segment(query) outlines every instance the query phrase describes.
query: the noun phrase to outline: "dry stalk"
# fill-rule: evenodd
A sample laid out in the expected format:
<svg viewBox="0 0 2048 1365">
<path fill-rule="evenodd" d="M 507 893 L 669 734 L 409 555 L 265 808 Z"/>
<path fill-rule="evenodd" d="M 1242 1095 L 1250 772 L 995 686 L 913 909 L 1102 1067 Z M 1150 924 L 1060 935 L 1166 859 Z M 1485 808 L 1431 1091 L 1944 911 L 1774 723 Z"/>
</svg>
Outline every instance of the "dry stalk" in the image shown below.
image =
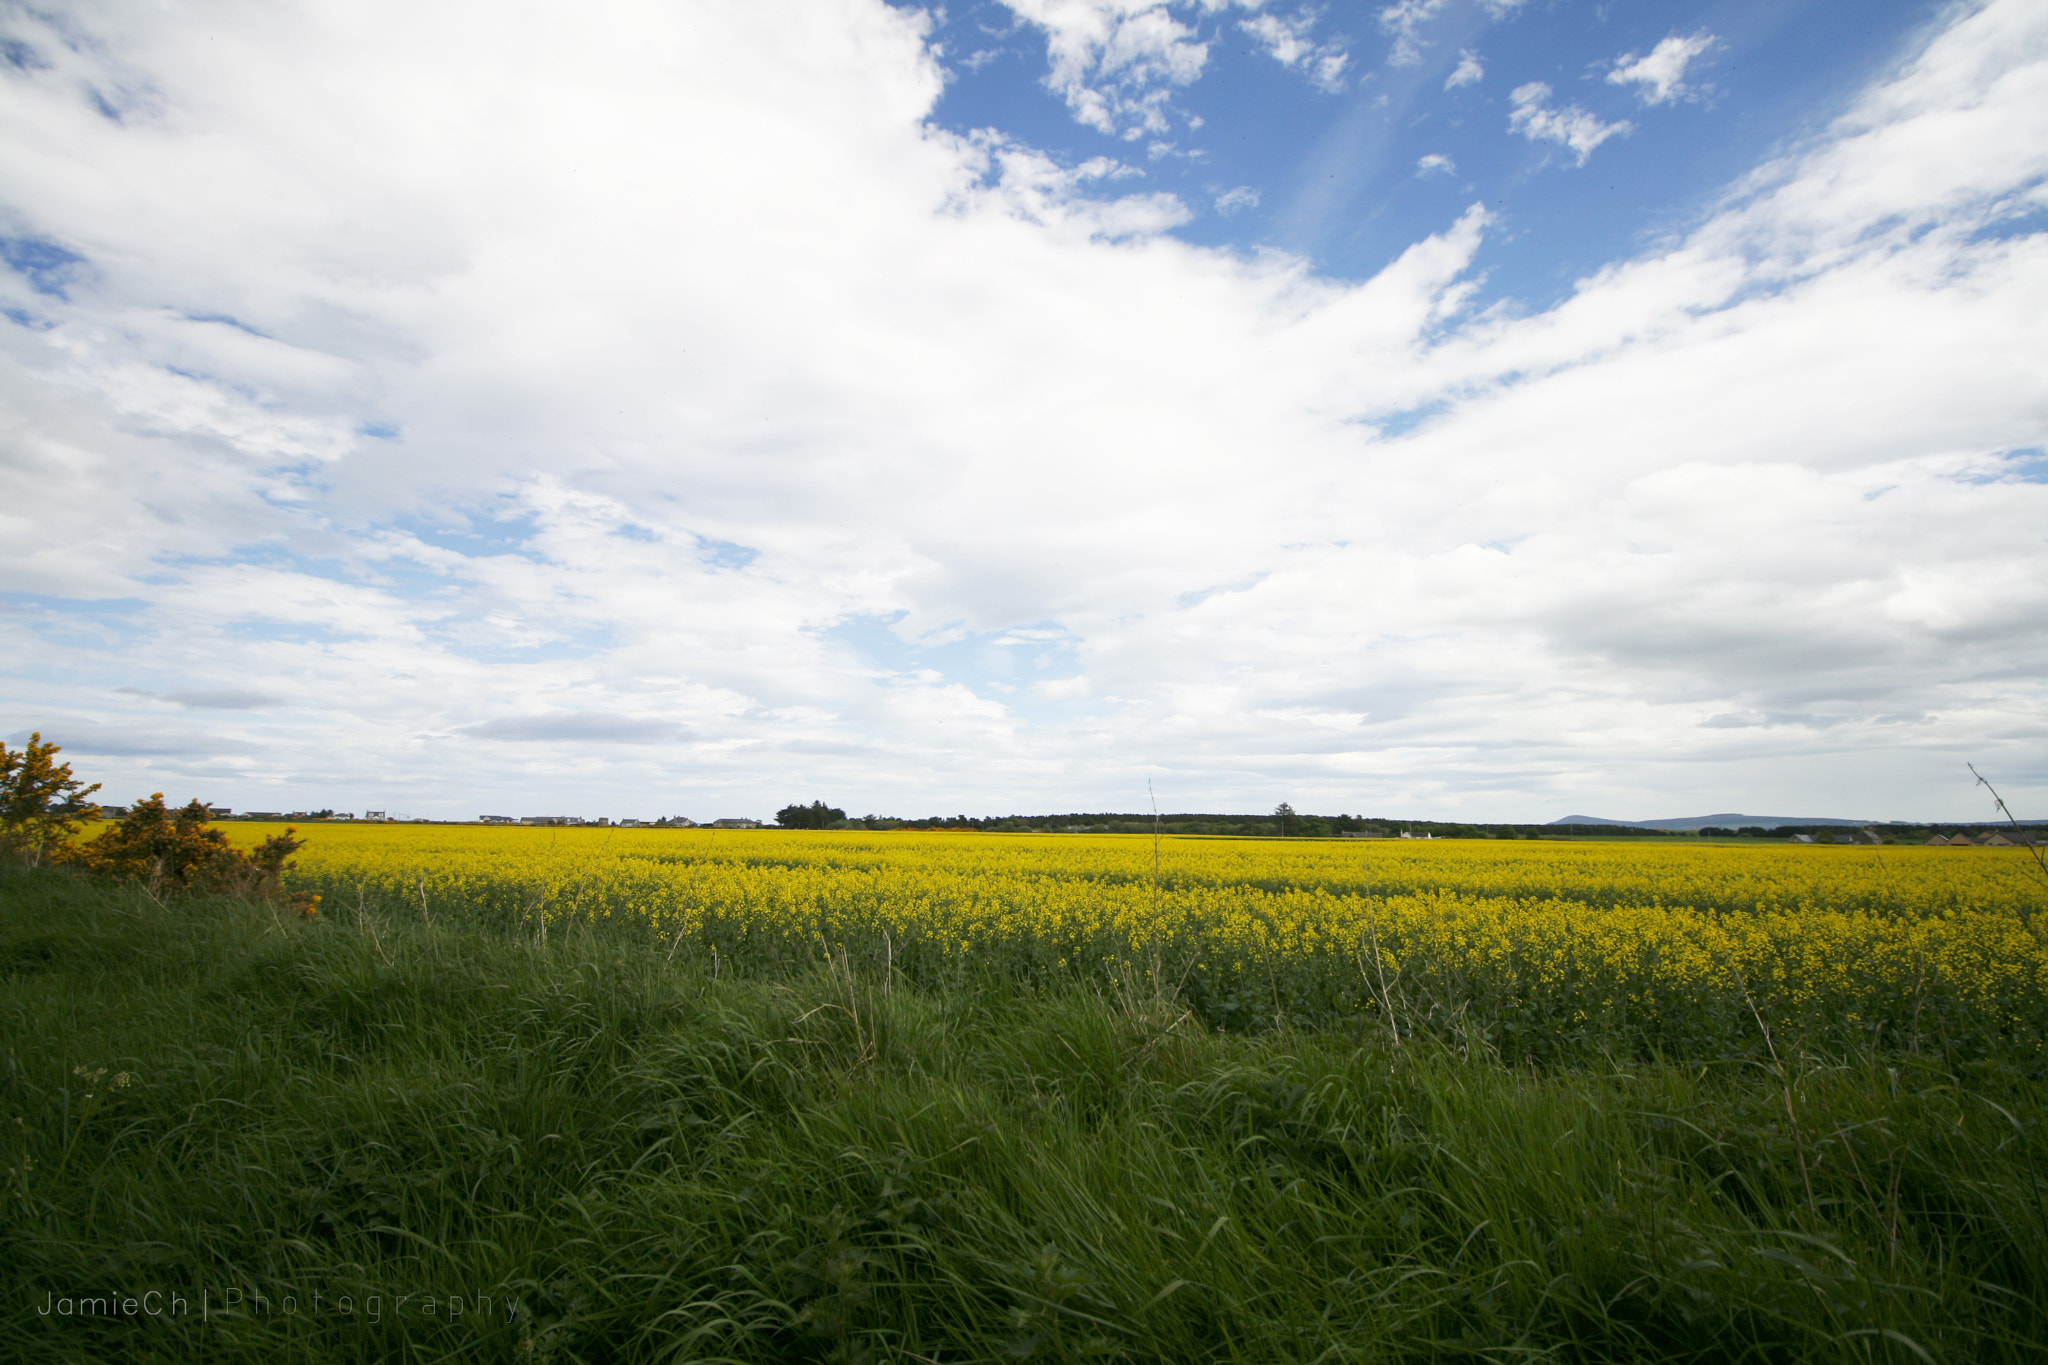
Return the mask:
<svg viewBox="0 0 2048 1365">
<path fill-rule="evenodd" d="M 1161 822 L 1152 780 L 1149 776 L 1147 782 L 1148 795 L 1154 819 L 1152 847 L 1153 859 L 1151 878 L 1151 913 L 1149 921 L 1149 967 L 1154 1008 L 1163 1001 L 1163 964 L 1158 934 L 1161 856 Z"/>
<path fill-rule="evenodd" d="M 1391 987 L 1387 977 L 1379 941 L 1376 912 L 1369 912 L 1369 932 L 1371 941 L 1374 971 L 1378 987 L 1378 994 L 1392 1039 L 1397 1048 L 1402 1042 Z M 1403 968 L 1397 968 L 1394 979 L 1397 984 Z M 1364 975 L 1364 965 L 1362 960 L 1359 965 Z"/>
<path fill-rule="evenodd" d="M 1776 1048 L 1772 1031 L 1764 1020 L 1740 970 L 1731 965 L 1731 972 L 1761 1032 L 1781 1083 L 1783 1097 L 1810 1213 L 1818 1220 L 1817 1203 L 1811 1182 L 1802 1129 L 1797 1116 L 1789 1075 Z"/>
<path fill-rule="evenodd" d="M 1973 764 L 1966 764 L 1978 784 L 1982 786 L 1993 796 L 1995 808 L 2006 817 L 2015 832 L 2020 835 L 2020 842 L 2032 856 L 2038 872 L 2044 880 L 2048 880 L 2048 855 L 2044 855 L 2041 844 L 2028 836 L 2004 800 L 1988 780 L 1978 773 Z M 2023 908 L 2020 912 L 2023 925 L 2032 933 L 2039 934 L 2035 929 L 2032 912 Z"/>
</svg>

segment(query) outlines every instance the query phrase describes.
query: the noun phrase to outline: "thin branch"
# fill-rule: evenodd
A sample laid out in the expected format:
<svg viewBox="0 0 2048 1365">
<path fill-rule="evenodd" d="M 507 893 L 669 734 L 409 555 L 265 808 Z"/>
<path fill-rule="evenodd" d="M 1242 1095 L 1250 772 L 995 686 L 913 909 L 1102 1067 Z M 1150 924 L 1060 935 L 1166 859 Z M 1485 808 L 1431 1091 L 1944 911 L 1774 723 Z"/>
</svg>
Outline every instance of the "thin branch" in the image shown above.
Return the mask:
<svg viewBox="0 0 2048 1365">
<path fill-rule="evenodd" d="M 2044 880 L 2048 880 L 2048 857 L 2044 857 L 2040 841 L 2030 837 L 1992 784 L 1970 764 L 1966 763 L 1977 783 L 1985 788 L 1993 796 L 1995 808 L 2005 816 L 2012 827 L 2020 836 L 2019 843 L 2028 850 Z M 2031 912 L 2023 908 L 2020 912 L 2024 926 L 2032 933 L 2033 927 Z"/>
</svg>

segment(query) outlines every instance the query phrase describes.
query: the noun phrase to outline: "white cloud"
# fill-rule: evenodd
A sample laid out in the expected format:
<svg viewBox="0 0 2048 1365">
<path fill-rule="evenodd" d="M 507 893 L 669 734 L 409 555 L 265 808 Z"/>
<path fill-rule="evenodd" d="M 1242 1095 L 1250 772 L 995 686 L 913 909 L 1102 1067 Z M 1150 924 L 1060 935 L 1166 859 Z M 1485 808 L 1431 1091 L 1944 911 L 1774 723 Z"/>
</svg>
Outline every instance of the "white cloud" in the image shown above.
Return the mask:
<svg viewBox="0 0 2048 1365">
<path fill-rule="evenodd" d="M 2048 239 L 2016 228 L 2048 171 L 2048 14 L 2011 0 L 1960 13 L 1822 134 L 1742 181 L 1687 236 L 1594 274 L 1554 308 L 1476 305 L 1488 215 L 1474 208 L 1362 284 L 1321 278 L 1299 259 L 1201 250 L 1161 234 L 1189 211 L 1116 159 L 1070 167 L 997 135 L 956 139 L 924 123 L 943 81 L 916 16 L 860 0 L 608 8 L 577 23 L 371 0 L 190 18 L 118 4 L 67 6 L 72 43 L 19 9 L 5 23 L 52 64 L 0 75 L 0 177 L 9 232 L 70 251 L 61 279 L 0 270 L 0 304 L 30 321 L 0 327 L 0 547 L 11 667 L 0 722 L 73 743 L 113 799 L 159 789 L 261 808 L 308 803 L 476 813 L 479 793 L 594 814 L 764 813 L 804 792 L 863 809 L 1084 809 L 1135 801 L 1149 772 L 1169 806 L 1549 816 L 1745 809 L 1749 797 L 1871 817 L 1975 811 L 1960 757 L 2014 773 L 2025 802 L 2048 727 L 2048 490 L 2011 454 L 2048 441 Z M 1610 124 L 1578 137 L 1544 94 L 1523 131 L 1587 153 Z M 148 91 L 117 124 L 88 89 Z"/>
<path fill-rule="evenodd" d="M 1226 216 L 1236 212 L 1258 207 L 1261 195 L 1255 188 L 1248 186 L 1238 186 L 1222 193 L 1214 200 L 1214 206 L 1217 212 Z"/>
<path fill-rule="evenodd" d="M 670 743 L 689 738 L 689 733 L 675 722 L 659 717 L 634 716 L 607 712 L 564 712 L 543 715 L 502 717 L 454 728 L 454 734 L 481 739 L 514 742 L 655 744 Z"/>
<path fill-rule="evenodd" d="M 1422 50 L 1427 44 L 1422 35 L 1424 29 L 1445 7 L 1447 0 L 1398 0 L 1379 11 L 1378 20 L 1381 28 L 1395 38 L 1388 60 L 1390 65 L 1400 66 L 1418 65 L 1422 60 Z"/>
<path fill-rule="evenodd" d="M 1112 182 L 1144 175 L 1140 169 L 1101 155 L 1068 170 L 1041 153 L 985 132 L 962 144 L 970 165 L 984 178 L 982 184 L 959 192 L 959 204 L 997 205 L 1016 218 L 1056 230 L 1062 235 L 1117 239 L 1158 234 L 1187 222 L 1192 214 L 1176 196 L 1165 192 L 1108 199 L 1089 198 L 1080 192 L 1095 182 Z"/>
<path fill-rule="evenodd" d="M 1449 90 L 1477 83 L 1483 79 L 1484 69 L 1476 53 L 1469 49 L 1461 51 L 1459 63 L 1447 78 L 1443 88 Z"/>
<path fill-rule="evenodd" d="M 1429 153 L 1417 160 L 1417 175 L 1423 177 L 1438 175 L 1452 175 L 1456 173 L 1456 167 L 1452 158 L 1447 155 L 1439 153 Z"/>
<path fill-rule="evenodd" d="M 1166 133 L 1168 88 L 1196 80 L 1207 61 L 1207 44 L 1195 40 L 1195 31 L 1175 19 L 1166 5 L 1152 0 L 1002 0 L 1018 17 L 1039 27 L 1046 35 L 1050 68 L 1045 84 L 1064 99 L 1076 119 L 1105 133 Z"/>
<path fill-rule="evenodd" d="M 1715 45 L 1718 40 L 1709 32 L 1702 30 L 1689 36 L 1671 35 L 1662 40 L 1649 52 L 1640 56 L 1632 52 L 1619 58 L 1605 79 L 1611 84 L 1639 86 L 1638 94 L 1645 104 L 1654 106 L 1690 96 L 1694 91 L 1682 80 L 1690 63 Z"/>
<path fill-rule="evenodd" d="M 1304 71 L 1317 88 L 1333 92 L 1342 88 L 1343 76 L 1350 60 L 1340 41 L 1316 41 L 1311 34 L 1319 17 L 1313 9 L 1304 8 L 1291 19 L 1263 12 L 1239 23 L 1238 27 L 1264 44 L 1269 54 L 1283 65 Z"/>
<path fill-rule="evenodd" d="M 1564 145 L 1576 154 L 1578 165 L 1585 165 L 1592 152 L 1608 138 L 1629 133 L 1633 126 L 1626 120 L 1607 124 L 1577 104 L 1556 110 L 1550 106 L 1552 88 L 1544 82 L 1531 82 L 1516 88 L 1511 94 L 1510 129 L 1533 141 L 1551 141 Z"/>
<path fill-rule="evenodd" d="M 1272 57 L 1284 65 L 1294 66 L 1315 52 L 1315 44 L 1310 35 L 1315 22 L 1314 13 L 1303 13 L 1290 20 L 1270 13 L 1262 13 L 1239 23 L 1238 27 L 1264 44 Z"/>
<path fill-rule="evenodd" d="M 1302 72 L 1321 90 L 1340 90 L 1349 60 L 1340 41 L 1315 42 L 1311 35 L 1317 15 L 1306 8 L 1291 19 L 1263 12 L 1264 0 L 1000 0 L 1020 20 L 1031 24 L 1045 34 L 1049 66 L 1045 85 L 1064 100 L 1075 119 L 1104 133 L 1132 140 L 1167 133 L 1172 119 L 1190 117 L 1172 105 L 1173 90 L 1198 80 L 1208 63 L 1208 46 L 1191 23 L 1174 14 L 1177 7 L 1192 20 L 1212 11 L 1236 8 L 1255 12 L 1240 26 L 1285 65 Z"/>
</svg>

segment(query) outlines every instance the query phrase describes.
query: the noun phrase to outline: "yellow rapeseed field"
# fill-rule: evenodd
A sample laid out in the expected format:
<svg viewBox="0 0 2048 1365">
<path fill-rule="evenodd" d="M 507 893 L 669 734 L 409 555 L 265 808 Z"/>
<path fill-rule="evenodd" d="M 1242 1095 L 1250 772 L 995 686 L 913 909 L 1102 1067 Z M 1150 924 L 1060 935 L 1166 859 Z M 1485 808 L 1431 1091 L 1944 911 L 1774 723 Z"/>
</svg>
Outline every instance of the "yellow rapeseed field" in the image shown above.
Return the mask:
<svg viewBox="0 0 2048 1365">
<path fill-rule="evenodd" d="M 835 957 L 933 982 L 968 982 L 986 971 L 1170 990 L 1216 1024 L 1352 1019 L 1453 1032 L 1466 1027 L 1523 1051 L 1624 1036 L 1641 1046 L 1698 1054 L 1769 1026 L 1812 1039 L 2041 1047 L 2048 1034 L 2048 913 L 2032 923 L 2048 892 L 2024 850 L 1514 841 L 1308 841 L 1164 838 L 1136 836 L 868 833 L 320 824 L 307 829 L 294 884 L 322 893 L 329 914 L 405 913 L 569 934 L 601 922 L 642 929 L 659 950 L 736 970 Z M 254 842 L 274 827 L 240 825 L 235 838 Z"/>
</svg>

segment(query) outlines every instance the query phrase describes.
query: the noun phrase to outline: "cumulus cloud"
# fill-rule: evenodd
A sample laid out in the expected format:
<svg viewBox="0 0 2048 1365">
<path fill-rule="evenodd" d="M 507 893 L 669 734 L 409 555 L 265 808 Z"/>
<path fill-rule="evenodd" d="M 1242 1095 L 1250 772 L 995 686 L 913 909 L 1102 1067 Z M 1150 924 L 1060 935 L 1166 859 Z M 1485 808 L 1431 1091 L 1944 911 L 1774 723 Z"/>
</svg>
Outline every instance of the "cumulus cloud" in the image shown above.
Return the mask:
<svg viewBox="0 0 2048 1365">
<path fill-rule="evenodd" d="M 1305 8 L 1290 19 L 1263 12 L 1239 23 L 1238 27 L 1262 43 L 1270 55 L 1283 65 L 1303 71 L 1317 88 L 1333 92 L 1342 88 L 1343 76 L 1350 60 L 1340 40 L 1318 41 L 1312 35 L 1318 16 L 1315 11 Z"/>
<path fill-rule="evenodd" d="M 1605 79 L 1612 84 L 1638 86 L 1637 94 L 1646 105 L 1656 106 L 1691 96 L 1695 92 L 1682 80 L 1691 62 L 1714 46 L 1718 40 L 1709 32 L 1702 30 L 1689 36 L 1673 35 L 1665 38 L 1646 54 L 1629 53 L 1618 59 Z"/>
<path fill-rule="evenodd" d="M 1551 107 L 1552 88 L 1545 82 L 1531 82 L 1515 88 L 1510 97 L 1511 109 L 1509 129 L 1532 141 L 1558 142 L 1576 154 L 1577 164 L 1583 166 L 1600 144 L 1612 137 L 1629 133 L 1633 126 L 1625 120 L 1608 124 L 1578 105 L 1569 105 L 1561 109 Z"/>
<path fill-rule="evenodd" d="M 1169 126 L 1166 115 L 1170 88 L 1197 80 L 1207 60 L 1207 46 L 1164 5 L 1144 0 L 1003 0 L 1020 17 L 1040 27 L 1046 34 L 1050 66 L 1046 86 L 1062 97 L 1077 120 L 1106 133 L 1166 132 Z"/>
<path fill-rule="evenodd" d="M 1420 157 L 1417 162 L 1417 175 L 1425 178 L 1437 175 L 1454 175 L 1456 170 L 1455 162 L 1447 154 L 1431 153 Z"/>
<path fill-rule="evenodd" d="M 1137 798 L 1149 773 L 1169 804 L 1550 816 L 1576 809 L 1829 808 L 1883 793 L 1920 815 L 1968 753 L 2024 771 L 2048 730 L 2048 486 L 2028 478 L 2048 399 L 2048 241 L 2027 227 L 2048 173 L 2048 15 L 2012 0 L 1958 12 L 1818 135 L 1734 184 L 1688 233 L 1591 274 L 1555 307 L 1481 306 L 1488 213 L 1471 207 L 1367 281 L 1331 280 L 1286 254 L 1208 251 L 1168 235 L 1189 210 L 1117 160 L 1072 165 L 995 134 L 955 138 L 925 122 L 944 80 L 918 16 L 861 0 L 622 6 L 568 28 L 512 13 L 481 36 L 469 10 L 368 1 L 190 18 L 112 3 L 67 5 L 64 33 L 16 9 L 4 35 L 49 57 L 0 71 L 0 178 L 9 233 L 40 248 L 1 272 L 0 537 L 11 667 L 1 722 L 71 744 L 111 790 L 179 789 L 228 801 L 472 812 L 479 791 L 621 807 L 766 813 L 797 789 L 861 808 L 1081 809 Z M 1546 90 L 1517 104 L 1518 132 L 1588 154 L 1616 125 L 1576 131 Z M 290 699 L 289 708 L 209 708 L 198 699 L 236 691 Z"/>
<path fill-rule="evenodd" d="M 1449 90 L 1480 82 L 1484 76 L 1484 68 L 1475 51 L 1468 49 L 1461 51 L 1459 63 L 1445 80 L 1444 89 Z"/>
<path fill-rule="evenodd" d="M 1061 97 L 1076 120 L 1099 131 L 1133 140 L 1167 132 L 1174 117 L 1190 117 L 1172 106 L 1173 91 L 1199 80 L 1208 62 L 1208 43 L 1199 38 L 1196 25 L 1205 13 L 1235 8 L 1254 12 L 1238 26 L 1284 65 L 1305 75 L 1319 90 L 1339 90 L 1350 60 L 1341 40 L 1317 40 L 1312 35 L 1318 14 L 1306 7 L 1291 18 L 1264 11 L 1265 0 L 1000 0 L 1019 19 L 1045 35 L 1049 68 L 1045 86 Z"/>
<path fill-rule="evenodd" d="M 1421 64 L 1423 48 L 1428 44 L 1422 35 L 1425 28 L 1445 7 L 1447 0 L 1399 0 L 1379 11 L 1378 20 L 1380 27 L 1394 38 L 1387 63 L 1394 66 L 1409 66 Z"/>
<path fill-rule="evenodd" d="M 1248 186 L 1237 186 L 1217 196 L 1213 205 L 1219 214 L 1228 215 L 1241 211 L 1257 207 L 1261 197 L 1257 190 Z"/>
<path fill-rule="evenodd" d="M 1108 157 L 1096 157 L 1069 168 L 1040 152 L 985 129 L 961 144 L 981 182 L 959 194 L 960 205 L 999 206 L 1010 215 L 1069 235 L 1118 239 L 1162 233 L 1189 220 L 1191 213 L 1175 195 L 1163 192 L 1100 199 L 1087 193 L 1092 186 L 1143 177 L 1143 171 Z"/>
</svg>

